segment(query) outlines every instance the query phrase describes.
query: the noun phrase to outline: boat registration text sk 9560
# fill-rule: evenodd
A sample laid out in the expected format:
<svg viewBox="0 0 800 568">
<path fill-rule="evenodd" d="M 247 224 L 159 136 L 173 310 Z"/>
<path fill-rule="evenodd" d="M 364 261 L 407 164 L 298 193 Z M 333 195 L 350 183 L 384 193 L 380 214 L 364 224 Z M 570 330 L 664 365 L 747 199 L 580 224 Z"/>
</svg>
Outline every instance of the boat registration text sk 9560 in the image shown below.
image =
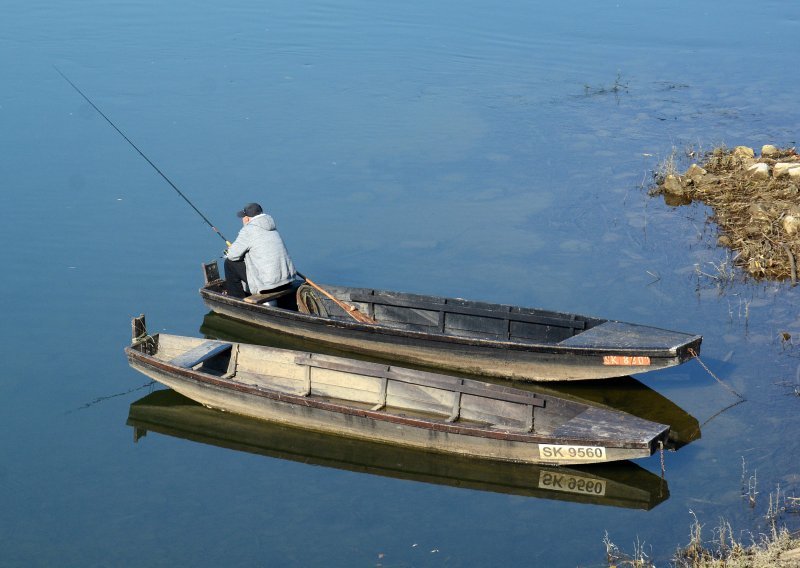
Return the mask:
<svg viewBox="0 0 800 568">
<path fill-rule="evenodd" d="M 560 460 L 568 460 L 573 461 L 577 460 L 596 461 L 604 461 L 606 458 L 606 448 L 601 446 L 583 446 L 567 445 L 545 444 L 539 444 L 539 448 L 540 456 L 545 459 Z"/>
</svg>

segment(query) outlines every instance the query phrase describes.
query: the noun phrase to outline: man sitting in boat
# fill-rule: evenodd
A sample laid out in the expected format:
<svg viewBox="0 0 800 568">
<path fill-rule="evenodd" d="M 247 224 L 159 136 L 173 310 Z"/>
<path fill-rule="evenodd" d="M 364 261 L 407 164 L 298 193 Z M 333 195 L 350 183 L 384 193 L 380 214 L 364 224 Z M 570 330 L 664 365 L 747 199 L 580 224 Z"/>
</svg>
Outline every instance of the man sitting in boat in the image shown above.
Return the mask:
<svg viewBox="0 0 800 568">
<path fill-rule="evenodd" d="M 262 207 L 257 203 L 248 203 L 237 215 L 242 221 L 243 227 L 227 251 L 224 266 L 226 293 L 240 299 L 253 294 L 272 292 L 290 287 L 296 275 L 294 266 L 272 217 L 264 213 Z"/>
</svg>

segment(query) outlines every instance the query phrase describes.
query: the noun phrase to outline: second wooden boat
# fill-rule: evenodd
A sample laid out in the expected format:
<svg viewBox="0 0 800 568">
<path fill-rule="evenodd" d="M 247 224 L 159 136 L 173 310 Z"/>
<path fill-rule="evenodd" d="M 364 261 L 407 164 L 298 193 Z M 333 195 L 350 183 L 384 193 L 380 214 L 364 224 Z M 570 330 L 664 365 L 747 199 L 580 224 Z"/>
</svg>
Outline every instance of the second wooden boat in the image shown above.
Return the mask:
<svg viewBox="0 0 800 568">
<path fill-rule="evenodd" d="M 536 392 L 543 396 L 552 396 L 618 410 L 650 421 L 670 425 L 667 449 L 674 451 L 701 438 L 700 421 L 667 397 L 631 376 L 625 376 L 596 381 L 526 382 L 514 381 L 492 378 L 493 383 Z M 324 354 L 342 357 L 353 357 L 370 361 L 391 364 L 390 359 L 348 352 L 326 345 L 312 344 L 302 338 L 286 335 L 211 312 L 207 312 L 198 330 L 200 334 L 210 339 L 262 345 L 303 351 L 310 350 Z M 486 380 L 479 376 L 450 371 L 463 379 Z M 416 366 L 419 370 L 437 372 L 430 367 Z"/>
<path fill-rule="evenodd" d="M 143 316 L 134 320 L 134 341 L 125 349 L 130 365 L 153 379 L 206 406 L 238 414 L 312 430 L 426 450 L 505 461 L 557 465 L 608 462 L 648 457 L 668 439 L 669 427 L 615 411 L 504 386 L 375 363 L 269 347 L 164 334 L 147 335 Z"/>
</svg>

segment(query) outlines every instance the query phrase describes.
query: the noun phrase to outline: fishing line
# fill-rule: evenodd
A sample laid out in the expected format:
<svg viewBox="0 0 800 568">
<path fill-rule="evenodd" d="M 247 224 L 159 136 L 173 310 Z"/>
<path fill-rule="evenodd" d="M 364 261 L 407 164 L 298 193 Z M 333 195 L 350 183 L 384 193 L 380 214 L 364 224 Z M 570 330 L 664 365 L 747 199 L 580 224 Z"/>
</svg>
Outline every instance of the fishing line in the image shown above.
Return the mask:
<svg viewBox="0 0 800 568">
<path fill-rule="evenodd" d="M 53 65 L 54 69 L 107 121 L 154 169 L 194 210 L 216 234 L 217 234 L 229 245 L 231 244 L 222 234 L 208 219 L 186 196 L 132 141 L 85 95 L 57 66 Z"/>
</svg>

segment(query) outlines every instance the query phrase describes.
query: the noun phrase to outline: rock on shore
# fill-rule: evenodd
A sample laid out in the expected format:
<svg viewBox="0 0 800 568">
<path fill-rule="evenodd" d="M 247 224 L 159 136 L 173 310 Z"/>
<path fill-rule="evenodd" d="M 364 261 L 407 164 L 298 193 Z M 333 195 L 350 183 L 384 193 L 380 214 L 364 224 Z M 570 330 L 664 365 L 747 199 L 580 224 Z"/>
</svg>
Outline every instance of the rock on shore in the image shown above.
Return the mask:
<svg viewBox="0 0 800 568">
<path fill-rule="evenodd" d="M 718 148 L 706 155 L 700 163 L 693 163 L 681 174 L 673 170 L 662 175 L 652 193 L 662 194 L 669 205 L 680 205 L 699 200 L 713 208 L 713 219 L 719 227 L 718 245 L 728 247 L 736 251 L 736 263 L 753 276 L 778 279 L 791 278 L 796 280 L 797 268 L 795 263 L 800 251 L 800 157 L 793 147 L 784 149 L 773 145 L 763 145 L 758 156 L 752 147 L 738 146 L 733 149 Z"/>
</svg>

